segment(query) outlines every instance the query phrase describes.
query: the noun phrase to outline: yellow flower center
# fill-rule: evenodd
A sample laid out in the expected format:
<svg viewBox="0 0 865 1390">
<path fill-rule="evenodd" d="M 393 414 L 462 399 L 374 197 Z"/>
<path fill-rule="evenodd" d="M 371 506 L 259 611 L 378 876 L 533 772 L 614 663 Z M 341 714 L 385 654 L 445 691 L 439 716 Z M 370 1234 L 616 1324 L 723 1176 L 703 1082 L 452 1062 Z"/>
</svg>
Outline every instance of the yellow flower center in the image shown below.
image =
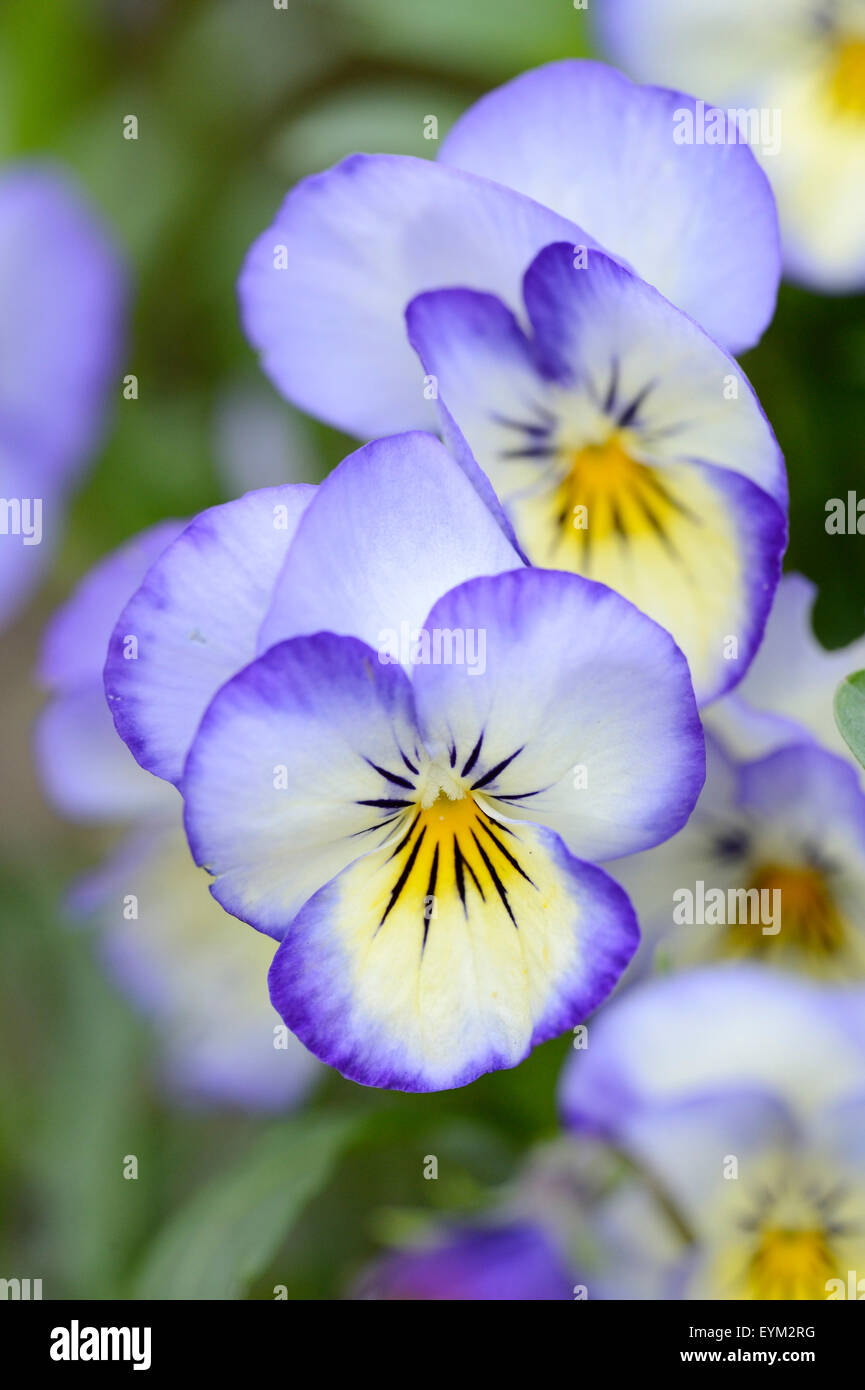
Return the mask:
<svg viewBox="0 0 865 1390">
<path fill-rule="evenodd" d="M 628 441 L 625 433 L 616 431 L 603 443 L 584 446 L 571 455 L 569 471 L 556 488 L 553 501 L 557 521 L 563 532 L 569 532 L 584 551 L 616 535 L 622 540 L 653 533 L 666 542 L 670 522 L 681 509 L 661 480 L 660 471 L 634 460 L 628 451 Z"/>
<path fill-rule="evenodd" d="M 837 1276 L 837 1265 L 822 1229 L 789 1229 L 774 1227 L 763 1231 L 756 1249 L 749 1262 L 747 1274 L 747 1297 L 754 1300 L 809 1300 L 826 1299 L 826 1281 Z"/>
<path fill-rule="evenodd" d="M 430 921 L 438 915 L 438 905 L 458 900 L 466 917 L 472 902 L 498 903 L 515 927 L 517 923 L 509 895 L 519 877 L 535 887 L 522 862 L 525 847 L 516 831 L 495 819 L 480 800 L 455 777 L 447 775 L 438 768 L 426 779 L 420 798 L 404 815 L 398 831 L 399 837 L 388 859 L 387 889 L 383 889 L 380 926 L 384 926 L 397 906 L 423 918 L 426 925 L 424 943 Z"/>
<path fill-rule="evenodd" d="M 851 37 L 842 40 L 836 49 L 830 83 L 832 101 L 836 108 L 845 115 L 865 120 L 865 38 Z"/>
<path fill-rule="evenodd" d="M 844 943 L 845 932 L 843 920 L 836 907 L 823 874 L 815 868 L 768 863 L 757 868 L 748 886 L 759 893 L 769 895 L 766 900 L 774 912 L 774 902 L 780 903 L 780 930 L 774 934 L 766 933 L 748 922 L 738 922 L 726 933 L 726 943 L 731 954 L 763 953 L 781 945 L 794 948 L 812 957 L 829 957 L 840 951 Z M 772 896 L 777 889 L 779 899 Z"/>
</svg>

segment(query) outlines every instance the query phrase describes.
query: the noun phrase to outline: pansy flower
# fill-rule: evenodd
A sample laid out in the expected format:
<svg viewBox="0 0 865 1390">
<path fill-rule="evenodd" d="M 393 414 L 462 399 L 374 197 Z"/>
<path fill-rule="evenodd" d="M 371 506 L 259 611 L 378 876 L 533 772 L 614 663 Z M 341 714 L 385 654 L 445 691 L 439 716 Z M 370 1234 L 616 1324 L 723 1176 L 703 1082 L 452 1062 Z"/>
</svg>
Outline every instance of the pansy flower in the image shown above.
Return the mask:
<svg viewBox="0 0 865 1390">
<path fill-rule="evenodd" d="M 692 972 L 646 983 L 618 998 L 591 1027 L 591 1046 L 572 1056 L 563 1075 L 560 1096 L 564 1123 L 576 1134 L 604 1138 L 646 1175 L 669 1239 L 656 1245 L 663 1298 L 797 1301 L 857 1297 L 856 1282 L 865 1266 L 865 1149 L 862 1142 L 865 1095 L 865 1043 L 862 990 L 823 986 L 737 965 Z M 616 1252 L 625 1286 L 630 1278 L 626 1228 Z M 633 1226 L 631 1233 L 638 1259 L 645 1259 L 646 1232 Z M 849 1293 L 848 1271 L 860 1271 Z M 606 1270 L 606 1279 L 615 1284 L 615 1270 Z"/>
<path fill-rule="evenodd" d="M 686 662 L 668 634 L 609 589 L 576 576 L 526 568 L 458 463 L 429 435 L 406 435 L 368 445 L 339 466 L 306 506 L 262 616 L 259 555 L 270 520 L 263 506 L 256 526 L 238 527 L 229 506 L 203 539 L 191 528 L 163 554 L 121 616 L 110 645 L 105 684 L 118 727 L 141 761 L 180 785 L 193 855 L 213 876 L 212 893 L 226 909 L 282 942 L 271 971 L 271 996 L 286 1023 L 314 1053 L 361 1083 L 411 1090 L 443 1089 L 521 1060 L 532 1046 L 576 1023 L 609 993 L 637 945 L 633 914 L 625 895 L 593 862 L 655 844 L 678 829 L 692 809 L 704 774 L 703 742 Z M 205 696 L 229 656 L 243 669 Z"/>
<path fill-rule="evenodd" d="M 124 277 L 117 252 L 104 229 L 67 180 L 53 171 L 23 165 L 6 170 L 0 179 L 0 303 L 3 312 L 4 340 L 0 377 L 0 626 L 10 617 L 37 582 L 60 529 L 64 500 L 84 461 L 95 447 L 102 426 L 108 383 L 118 367 L 125 296 Z"/>
<path fill-rule="evenodd" d="M 838 979 L 865 979 L 865 795 L 851 763 L 812 743 L 790 744 L 752 761 L 736 762 L 713 740 L 708 740 L 708 778 L 689 825 L 651 855 L 639 855 L 614 865 L 615 875 L 631 894 L 644 934 L 644 945 L 666 968 L 717 959 L 749 958 L 770 965 Z"/>
<path fill-rule="evenodd" d="M 121 989 L 152 1022 L 158 1039 L 161 1071 L 170 1093 L 188 1103 L 226 1105 L 253 1110 L 287 1108 L 305 1095 L 322 1069 L 281 1023 L 268 1001 L 265 982 L 273 946 L 236 924 L 203 892 L 182 831 L 180 800 L 172 787 L 138 768 L 114 730 L 102 687 L 102 668 L 111 631 L 124 598 L 136 590 L 153 561 L 185 530 L 184 523 L 166 520 L 122 546 L 95 566 L 49 624 L 43 643 L 40 677 L 52 693 L 36 727 L 37 766 L 47 798 L 62 815 L 85 824 L 123 824 L 126 834 L 107 860 L 75 882 L 68 897 L 71 916 L 94 930 L 99 958 Z M 273 489 L 274 501 L 288 490 Z"/>
<path fill-rule="evenodd" d="M 640 79 L 679 85 L 707 100 L 696 125 L 681 122 L 693 141 L 719 139 L 750 143 L 770 178 L 779 206 L 786 269 L 792 277 L 815 289 L 831 293 L 855 291 L 865 285 L 865 207 L 860 193 L 865 177 L 865 8 L 860 0 L 761 0 L 702 0 L 698 6 L 686 0 L 607 0 L 598 9 L 599 30 L 607 52 Z"/>
<path fill-rule="evenodd" d="M 458 456 L 468 449 L 491 481 L 522 548 L 533 563 L 583 573 L 615 588 L 670 630 L 689 660 L 699 701 L 713 699 L 740 680 L 758 647 L 777 583 L 785 541 L 786 477 L 778 445 L 752 390 L 735 362 L 651 287 L 597 250 L 575 259 L 571 245 L 543 249 L 526 273 L 523 290 L 530 337 L 499 298 L 466 290 L 442 290 L 422 295 L 407 306 L 408 333 L 426 369 L 437 382 L 444 436 Z"/>
</svg>

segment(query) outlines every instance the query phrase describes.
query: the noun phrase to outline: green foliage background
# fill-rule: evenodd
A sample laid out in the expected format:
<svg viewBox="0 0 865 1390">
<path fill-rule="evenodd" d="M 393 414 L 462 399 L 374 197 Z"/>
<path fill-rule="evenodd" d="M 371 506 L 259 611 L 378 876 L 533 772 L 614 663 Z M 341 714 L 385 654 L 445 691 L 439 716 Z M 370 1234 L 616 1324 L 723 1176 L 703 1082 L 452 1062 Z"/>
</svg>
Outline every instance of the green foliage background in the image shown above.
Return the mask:
<svg viewBox="0 0 865 1390">
<path fill-rule="evenodd" d="M 3 800 L 0 809 L 0 994 L 0 1275 L 43 1278 L 45 1297 L 269 1297 L 279 1283 L 294 1297 L 339 1298 L 371 1254 L 437 1216 L 481 1210 L 502 1191 L 530 1146 L 556 1134 L 554 1087 L 568 1039 L 546 1045 L 516 1071 L 487 1077 L 463 1091 L 424 1097 L 369 1092 L 331 1074 L 303 1111 L 279 1123 L 236 1115 L 185 1113 L 167 1105 L 154 1078 L 154 1040 L 94 964 L 89 940 L 64 919 L 61 895 L 71 876 L 99 860 L 112 836 L 65 826 L 43 804 L 29 758 L 30 725 L 41 700 L 31 677 L 43 621 L 95 558 L 161 516 L 188 515 L 229 495 L 214 450 L 216 411 L 229 388 L 264 382 L 237 322 L 234 285 L 243 254 L 296 179 L 355 150 L 435 154 L 423 135 L 423 116 L 436 113 L 441 131 L 481 92 L 535 63 L 592 52 L 590 16 L 561 0 L 291 0 L 283 11 L 262 0 L 7 0 L 0 12 L 0 159 L 49 157 L 69 165 L 116 231 L 134 278 L 134 315 L 126 365 L 141 381 L 138 402 L 116 400 L 105 446 L 71 507 L 64 546 L 38 598 L 3 641 L 0 710 Z M 862 299 L 821 299 L 785 285 L 772 329 L 744 362 L 787 455 L 792 493 L 790 565 L 819 582 L 818 634 L 829 647 L 848 642 L 863 630 L 863 539 L 825 534 L 825 501 L 865 487 L 862 464 L 865 321 Z M 354 443 L 278 404 L 304 446 L 306 477 L 322 477 Z M 139 141 L 122 139 L 123 116 L 139 116 Z M 139 1156 L 139 1181 L 123 1181 L 122 1158 Z M 439 1181 L 422 1179 L 426 1154 L 439 1156 Z"/>
</svg>

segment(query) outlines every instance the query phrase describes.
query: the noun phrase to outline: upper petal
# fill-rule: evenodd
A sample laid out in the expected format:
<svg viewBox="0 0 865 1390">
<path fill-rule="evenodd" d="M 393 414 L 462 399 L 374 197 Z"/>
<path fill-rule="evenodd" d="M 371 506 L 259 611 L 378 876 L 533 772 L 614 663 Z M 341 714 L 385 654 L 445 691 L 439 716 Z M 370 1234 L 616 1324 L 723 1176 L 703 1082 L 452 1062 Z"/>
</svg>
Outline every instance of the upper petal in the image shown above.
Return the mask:
<svg viewBox="0 0 865 1390">
<path fill-rule="evenodd" d="M 145 580 L 123 611 L 113 631 L 105 668 L 105 689 L 118 731 L 144 768 L 172 782 L 180 781 L 186 754 L 204 710 L 217 688 L 255 656 L 257 635 L 277 577 L 298 522 L 315 489 L 301 484 L 258 490 L 232 502 L 211 508 L 194 519 L 148 571 Z"/>
<path fill-rule="evenodd" d="M 562 1076 L 560 1101 L 565 1121 L 576 1128 L 623 1136 L 634 1116 L 708 1095 L 749 1090 L 769 1093 L 806 1119 L 860 1085 L 865 1058 L 862 1029 L 846 1015 L 845 1000 L 861 1012 L 863 990 L 847 991 L 773 973 L 756 966 L 715 966 L 648 982 L 616 1000 L 593 1025 L 591 1046 L 571 1059 Z"/>
<path fill-rule="evenodd" d="M 325 173 L 306 179 L 289 193 L 273 224 L 250 248 L 238 285 L 244 328 L 274 383 L 294 404 L 361 438 L 433 424 L 431 399 L 405 336 L 403 312 L 410 299 L 425 289 L 462 284 L 493 291 L 514 303 L 524 269 L 543 244 L 562 239 L 592 242 L 566 219 L 511 190 L 448 167 L 409 157 L 355 155 Z"/>
<path fill-rule="evenodd" d="M 259 651 L 289 637 L 326 630 L 358 637 L 380 651 L 404 631 L 410 636 L 422 623 L 437 597 L 468 578 L 516 568 L 523 562 L 480 495 L 484 481 L 476 465 L 467 463 L 468 474 L 436 439 L 420 432 L 374 441 L 348 457 L 324 480 L 299 524 L 261 629 Z"/>
<path fill-rule="evenodd" d="M 573 852 L 586 859 L 610 858 L 659 843 L 680 828 L 694 807 L 705 773 L 704 743 L 687 665 L 669 634 L 605 586 L 559 572 L 526 569 L 464 583 L 436 603 L 424 626 L 440 639 L 441 663 L 418 665 L 414 679 L 419 721 L 428 746 L 451 753 L 451 766 L 493 801 L 498 813 L 543 824 L 558 832 Z M 460 662 L 447 655 L 460 648 L 443 639 L 461 638 L 466 658 Z"/>
<path fill-rule="evenodd" d="M 630 265 L 728 348 L 736 352 L 756 342 L 772 317 L 780 272 L 777 220 L 769 184 L 747 145 L 678 144 L 674 140 L 675 112 L 695 109 L 695 100 L 681 93 L 636 85 L 606 65 L 583 60 L 563 60 L 525 73 L 479 100 L 452 128 L 439 152 L 442 161 L 514 188 L 585 227 L 601 246 Z"/>
<path fill-rule="evenodd" d="M 195 859 L 216 877 L 211 891 L 229 912 L 280 938 L 304 902 L 343 868 L 389 835 L 396 816 L 406 807 L 407 763 L 417 741 L 410 684 L 401 667 L 381 663 L 373 650 L 354 639 L 322 633 L 277 644 L 225 684 L 209 705 L 189 754 L 183 780 L 186 826 Z"/>
</svg>

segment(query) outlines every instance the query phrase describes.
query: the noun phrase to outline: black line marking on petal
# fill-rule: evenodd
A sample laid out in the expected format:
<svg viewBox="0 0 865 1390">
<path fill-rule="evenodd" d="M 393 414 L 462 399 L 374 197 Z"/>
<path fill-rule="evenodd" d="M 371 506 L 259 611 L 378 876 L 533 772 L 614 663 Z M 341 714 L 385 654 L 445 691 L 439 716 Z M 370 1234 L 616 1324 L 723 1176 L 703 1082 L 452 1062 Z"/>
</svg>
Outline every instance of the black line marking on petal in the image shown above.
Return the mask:
<svg viewBox="0 0 865 1390">
<path fill-rule="evenodd" d="M 474 767 L 480 754 L 484 736 L 484 731 L 482 730 L 474 747 L 462 769 L 460 775 L 462 777 L 466 777 Z"/>
<path fill-rule="evenodd" d="M 483 818 L 487 823 L 515 838 L 519 838 L 513 830 L 502 822 L 496 820 L 485 812 L 479 805 L 477 809 L 479 816 Z"/>
<path fill-rule="evenodd" d="M 466 919 L 468 914 L 466 900 L 464 872 L 464 863 L 462 854 L 456 834 L 454 834 L 453 839 L 455 880 L 458 892 Z"/>
<path fill-rule="evenodd" d="M 507 892 L 492 862 L 474 832 L 470 832 L 502 902 L 516 929 L 517 923 L 509 903 Z"/>
<path fill-rule="evenodd" d="M 686 505 L 680 501 L 675 496 L 656 476 L 650 469 L 646 468 L 644 472 L 639 475 L 640 484 L 651 488 L 670 506 L 695 524 L 702 525 L 704 520 Z"/>
<path fill-rule="evenodd" d="M 482 788 L 497 778 L 500 773 L 505 770 L 512 761 L 523 751 L 524 744 L 513 753 L 496 765 L 475 782 L 471 786 L 470 790 L 474 791 Z"/>
<path fill-rule="evenodd" d="M 414 783 L 399 774 L 392 773 L 381 767 L 368 758 L 364 758 L 368 765 L 388 781 L 396 785 L 410 790 L 414 790 Z"/>
<path fill-rule="evenodd" d="M 541 438 L 548 434 L 557 421 L 555 415 L 542 405 L 537 404 L 533 407 L 542 418 L 540 423 L 531 421 L 521 421 L 492 412 L 490 417 L 494 422 L 507 428 L 520 430 L 530 436 Z"/>
<path fill-rule="evenodd" d="M 480 897 L 483 902 L 487 901 L 479 880 L 472 866 L 470 861 L 463 853 L 455 835 L 455 851 L 459 856 L 460 864 L 464 866 L 468 871 L 474 883 Z"/>
<path fill-rule="evenodd" d="M 358 831 L 352 833 L 348 838 L 354 838 L 371 832 L 398 820 L 400 815 L 395 814 L 394 815 L 377 821 L 370 825 Z"/>
<path fill-rule="evenodd" d="M 426 833 L 426 827 L 424 827 L 419 835 L 394 887 L 391 891 L 390 899 L 376 930 L 380 929 L 398 900 L 414 866 Z"/>
<path fill-rule="evenodd" d="M 506 802 L 514 802 L 528 799 L 540 794 L 548 789 L 548 787 L 543 787 L 530 792 L 519 794 L 496 794 L 496 799 Z"/>
<path fill-rule="evenodd" d="M 428 935 L 430 919 L 428 912 L 429 901 L 434 898 L 438 870 L 439 844 L 437 843 L 435 847 L 424 903 L 424 927 L 421 954 L 424 952 Z"/>
<path fill-rule="evenodd" d="M 493 842 L 506 859 L 532 887 L 538 887 L 507 848 L 483 821 L 478 821 L 480 826 Z"/>
<path fill-rule="evenodd" d="M 455 744 L 452 744 L 449 751 L 449 760 L 451 768 L 455 767 L 457 756 L 457 750 Z"/>
<path fill-rule="evenodd" d="M 639 488 L 633 487 L 632 496 L 643 513 L 662 545 L 674 559 L 680 560 L 681 558 L 676 548 L 672 542 L 663 524 L 642 493 Z"/>
<path fill-rule="evenodd" d="M 610 498 L 610 507 L 613 526 L 621 541 L 627 544 L 629 539 L 627 530 L 620 512 L 617 499 L 614 496 Z"/>
<path fill-rule="evenodd" d="M 606 395 L 604 400 L 603 409 L 606 414 L 612 414 L 615 408 L 618 393 L 619 381 L 619 362 L 617 357 L 614 357 L 611 365 L 611 376 Z"/>
<path fill-rule="evenodd" d="M 499 459 L 506 461 L 555 457 L 559 452 L 559 447 L 553 444 L 538 445 L 530 445 L 520 448 L 512 448 L 497 451 Z"/>
<path fill-rule="evenodd" d="M 399 809 L 409 807 L 416 803 L 408 800 L 392 799 L 366 799 L 357 801 L 355 804 L 384 809 Z"/>
<path fill-rule="evenodd" d="M 620 413 L 616 421 L 617 427 L 626 428 L 633 423 L 640 408 L 656 385 L 656 381 L 650 381 L 633 399 L 629 405 Z"/>
<path fill-rule="evenodd" d="M 417 775 L 419 771 L 418 767 L 415 767 L 400 747 L 400 755 L 405 765 L 413 774 Z"/>
<path fill-rule="evenodd" d="M 391 862 L 405 847 L 410 839 L 418 822 L 421 813 L 418 811 L 405 835 L 393 851 L 387 862 Z"/>
</svg>

